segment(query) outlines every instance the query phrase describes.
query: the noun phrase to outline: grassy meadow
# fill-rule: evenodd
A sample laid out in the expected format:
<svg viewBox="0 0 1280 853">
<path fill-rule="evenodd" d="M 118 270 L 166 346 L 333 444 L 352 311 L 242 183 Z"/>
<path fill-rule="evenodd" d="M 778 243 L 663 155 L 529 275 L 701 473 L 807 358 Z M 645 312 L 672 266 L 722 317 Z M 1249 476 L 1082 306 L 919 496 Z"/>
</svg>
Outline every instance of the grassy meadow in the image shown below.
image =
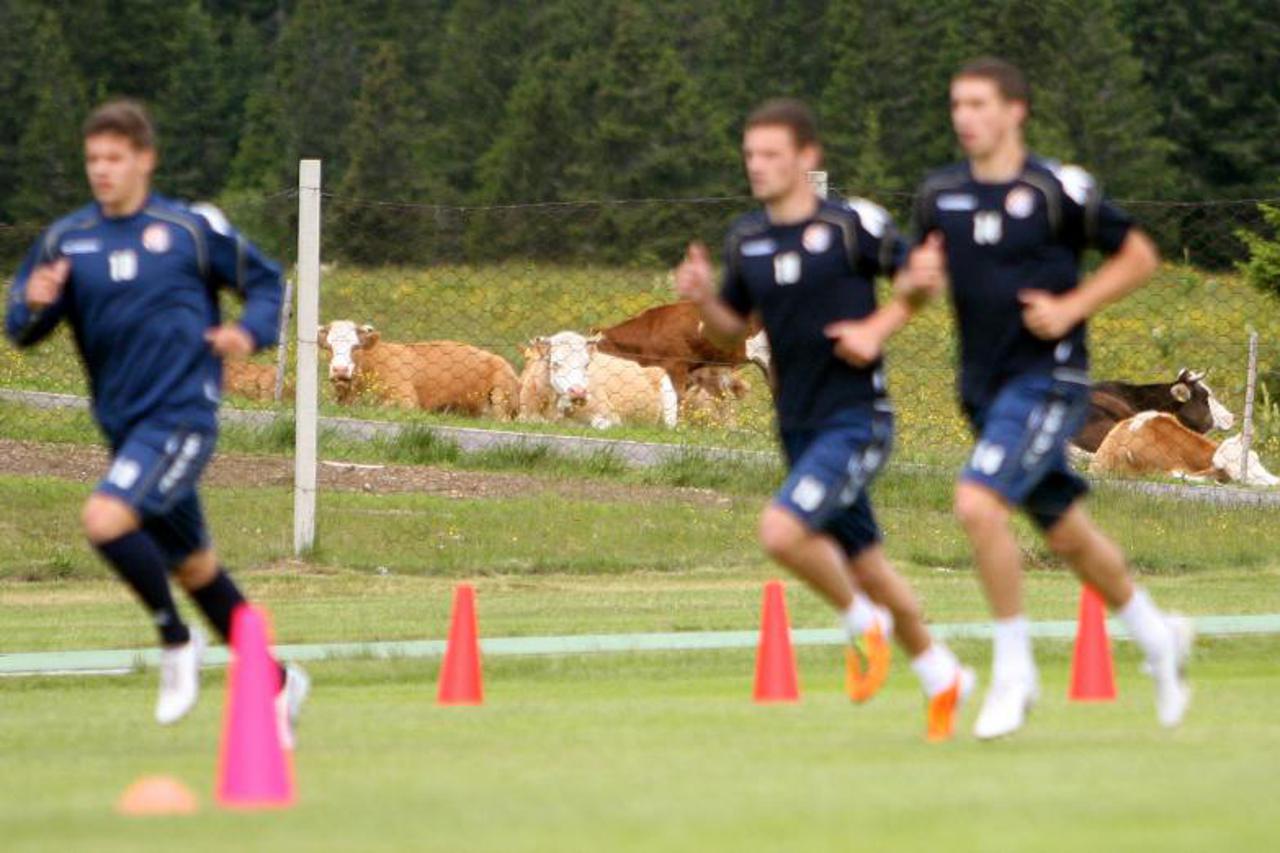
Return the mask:
<svg viewBox="0 0 1280 853">
<path fill-rule="evenodd" d="M 321 320 L 348 319 L 376 325 L 386 341 L 456 339 L 497 352 L 521 369 L 520 345 L 535 336 L 610 325 L 672 298 L 668 271 L 510 262 L 480 266 L 440 266 L 428 269 L 335 267 L 324 276 L 321 298 Z M 1237 417 L 1243 413 L 1248 328 L 1256 328 L 1260 336 L 1260 374 L 1265 377 L 1280 371 L 1280 302 L 1249 287 L 1241 278 L 1168 263 L 1144 290 L 1106 311 L 1091 324 L 1095 378 L 1150 382 L 1171 379 L 1182 366 L 1208 371 L 1208 382 Z M 954 399 L 953 330 L 948 309 L 934 305 L 891 344 L 889 356 L 890 387 L 899 409 L 898 459 L 951 464 L 961 457 L 969 439 Z M 609 437 L 767 450 L 773 447 L 769 393 L 759 370 L 743 369 L 751 391 L 729 416 L 694 419 L 672 430 L 629 426 L 611 431 Z M 0 387 L 84 393 L 84 381 L 65 330 L 50 345 L 22 353 L 0 346 Z M 411 419 L 420 423 L 516 428 L 457 417 L 393 410 L 366 399 L 352 408 L 337 407 L 327 387 L 322 387 L 323 412 L 369 418 Z M 1272 397 L 1280 382 L 1260 388 L 1256 416 L 1257 448 L 1270 468 L 1280 467 L 1280 401 Z M 519 424 L 518 428 L 598 435 L 584 426 Z"/>
</svg>

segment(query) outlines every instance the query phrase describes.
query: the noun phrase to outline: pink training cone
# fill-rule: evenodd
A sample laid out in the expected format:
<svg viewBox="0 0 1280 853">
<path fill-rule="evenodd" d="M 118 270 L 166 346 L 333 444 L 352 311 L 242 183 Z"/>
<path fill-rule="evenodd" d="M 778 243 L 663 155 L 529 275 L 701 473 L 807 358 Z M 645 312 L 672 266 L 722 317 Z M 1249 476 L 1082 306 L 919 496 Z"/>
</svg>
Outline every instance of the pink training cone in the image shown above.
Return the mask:
<svg viewBox="0 0 1280 853">
<path fill-rule="evenodd" d="M 282 747 L 275 709 L 275 700 L 280 688 L 279 670 L 269 650 L 269 628 L 267 616 L 252 605 L 242 604 L 233 613 L 231 637 L 232 655 L 229 669 L 218 775 L 217 798 L 221 807 L 237 809 L 267 809 L 292 807 L 296 798 L 290 757 Z"/>
<path fill-rule="evenodd" d="M 762 621 L 756 666 L 754 697 L 756 703 L 779 703 L 800 701 L 798 679 L 792 646 L 783 583 L 775 580 L 767 583 L 764 588 Z"/>
<path fill-rule="evenodd" d="M 1113 664 L 1105 620 L 1105 607 L 1099 595 L 1091 586 L 1085 585 L 1082 590 L 1079 612 L 1079 621 L 1073 656 L 1071 682 L 1068 696 L 1071 701 L 1085 701 L 1098 702 L 1115 700 L 1117 693 L 1114 679 Z"/>
<path fill-rule="evenodd" d="M 468 584 L 459 584 L 455 590 L 450 630 L 443 661 L 439 676 L 437 705 L 483 705 L 483 688 L 474 589 Z"/>
</svg>

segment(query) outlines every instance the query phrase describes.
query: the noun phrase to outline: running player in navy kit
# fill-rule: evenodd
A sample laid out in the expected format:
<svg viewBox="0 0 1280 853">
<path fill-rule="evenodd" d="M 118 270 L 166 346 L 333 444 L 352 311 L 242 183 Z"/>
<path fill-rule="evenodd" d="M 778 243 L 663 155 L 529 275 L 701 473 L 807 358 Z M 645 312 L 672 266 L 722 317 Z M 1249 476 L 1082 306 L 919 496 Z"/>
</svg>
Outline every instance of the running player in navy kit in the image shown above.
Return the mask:
<svg viewBox="0 0 1280 853">
<path fill-rule="evenodd" d="M 84 535 L 150 611 L 163 645 L 156 719 L 172 725 L 188 713 L 197 701 L 204 636 L 181 620 L 167 581 L 171 571 L 224 640 L 242 594 L 216 559 L 195 489 L 215 446 L 223 357 L 244 357 L 277 341 L 282 288 L 279 268 L 239 234 L 209 205 L 188 206 L 160 197 L 149 190 L 156 157 L 153 128 L 143 107 L 132 101 L 112 101 L 98 108 L 84 123 L 86 170 L 95 202 L 55 222 L 35 243 L 11 285 L 5 326 L 7 337 L 19 347 L 35 346 L 66 319 L 70 325 L 91 386 L 94 416 L 111 447 L 112 465 L 83 507 Z M 299 667 L 282 668 L 277 712 L 285 745 L 292 744 L 292 725 L 308 690 L 308 678 Z M 217 292 L 229 287 L 246 302 L 239 322 L 221 323 Z"/>
<path fill-rule="evenodd" d="M 1027 152 L 1022 129 L 1029 112 L 1030 91 L 1020 70 L 998 59 L 982 59 L 965 66 L 951 80 L 952 124 L 968 160 L 928 176 L 917 196 L 917 227 L 925 242 L 918 265 L 946 271 L 960 335 L 962 405 L 978 440 L 955 491 L 955 511 L 973 547 L 986 595 L 996 620 L 992 682 L 974 728 L 976 737 L 990 739 L 1017 732 L 1038 695 L 1038 681 L 1022 599 L 1020 550 L 1009 523 L 1015 507 L 1026 512 L 1052 549 L 1120 615 L 1145 654 L 1155 684 L 1158 721 L 1169 727 L 1182 720 L 1191 697 L 1183 672 L 1192 641 L 1190 622 L 1163 614 L 1131 579 L 1123 554 L 1089 517 L 1081 504 L 1088 486 L 1068 465 L 1065 446 L 1086 418 L 1090 389 L 1085 320 L 1143 284 L 1158 266 L 1157 249 L 1124 212 L 1102 198 L 1094 179 L 1080 167 L 1056 164 Z M 1107 260 L 1091 274 L 1081 279 L 1080 256 L 1088 247 L 1100 250 Z M 862 355 L 873 358 L 884 339 L 861 340 Z"/>
<path fill-rule="evenodd" d="M 760 540 L 768 555 L 802 579 L 839 611 L 852 643 L 862 642 L 865 665 L 851 654 L 851 698 L 864 701 L 878 690 L 889 668 L 887 636 L 892 630 L 910 657 L 927 696 L 927 737 L 940 741 L 952 735 L 957 710 L 973 686 L 974 677 L 945 646 L 931 639 L 912 589 L 887 561 L 866 490 L 890 453 L 893 421 L 880 360 L 853 367 L 843 344 L 845 333 L 867 326 L 889 332 L 906 322 L 927 283 L 914 281 L 906 269 L 907 249 L 885 210 L 863 199 L 840 204 L 820 200 L 806 178 L 822 159 L 813 116 L 803 103 L 784 99 L 764 103 L 747 120 L 742 149 L 753 195 L 764 208 L 735 222 L 726 241 L 723 281 L 717 296 L 706 248 L 694 243 L 676 273 L 677 294 L 699 305 L 707 334 L 725 344 L 744 338 L 752 313 L 762 317 L 776 368 L 778 429 L 791 472 L 760 518 Z M 874 278 L 893 275 L 898 294 L 887 306 L 876 308 Z"/>
</svg>

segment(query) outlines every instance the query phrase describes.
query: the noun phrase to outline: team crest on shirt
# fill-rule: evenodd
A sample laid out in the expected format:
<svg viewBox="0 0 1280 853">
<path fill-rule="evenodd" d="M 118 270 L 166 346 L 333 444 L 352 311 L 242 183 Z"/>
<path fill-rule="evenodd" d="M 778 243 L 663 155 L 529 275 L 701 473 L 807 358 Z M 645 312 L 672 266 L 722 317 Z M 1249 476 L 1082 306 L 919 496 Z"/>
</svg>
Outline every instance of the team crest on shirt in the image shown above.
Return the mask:
<svg viewBox="0 0 1280 853">
<path fill-rule="evenodd" d="M 1007 193 L 1005 204 L 1005 210 L 1010 217 L 1018 219 L 1025 219 L 1033 213 L 1035 206 L 1035 196 L 1033 191 L 1025 186 L 1016 186 Z"/>
<path fill-rule="evenodd" d="M 154 254 L 164 253 L 171 248 L 171 235 L 168 227 L 165 223 L 156 222 L 147 226 L 142 233 L 142 243 L 145 249 Z"/>
<path fill-rule="evenodd" d="M 800 281 L 802 266 L 802 260 L 799 252 L 785 252 L 774 257 L 775 283 L 780 286 L 792 285 Z"/>
<path fill-rule="evenodd" d="M 810 254 L 817 255 L 829 250 L 832 240 L 831 227 L 822 223 L 813 223 L 806 228 L 802 236 L 802 243 L 804 247 Z"/>
</svg>

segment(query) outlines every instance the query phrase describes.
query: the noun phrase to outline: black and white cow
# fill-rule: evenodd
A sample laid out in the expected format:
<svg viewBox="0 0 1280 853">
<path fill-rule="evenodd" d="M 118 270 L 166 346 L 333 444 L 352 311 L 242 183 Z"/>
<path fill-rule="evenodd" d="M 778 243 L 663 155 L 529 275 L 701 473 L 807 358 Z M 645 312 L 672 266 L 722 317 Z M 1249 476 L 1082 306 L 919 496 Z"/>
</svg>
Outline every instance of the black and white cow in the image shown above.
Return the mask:
<svg viewBox="0 0 1280 853">
<path fill-rule="evenodd" d="M 1172 383 L 1134 384 L 1107 381 L 1095 383 L 1092 390 L 1089 413 L 1085 424 L 1073 440 L 1073 444 L 1081 450 L 1091 453 L 1096 451 L 1112 428 L 1119 422 L 1145 411 L 1165 412 L 1173 415 L 1186 427 L 1203 435 L 1212 429 L 1229 430 L 1234 424 L 1234 415 L 1216 399 L 1211 388 L 1204 382 L 1205 372 L 1196 372 L 1183 368 Z"/>
</svg>

